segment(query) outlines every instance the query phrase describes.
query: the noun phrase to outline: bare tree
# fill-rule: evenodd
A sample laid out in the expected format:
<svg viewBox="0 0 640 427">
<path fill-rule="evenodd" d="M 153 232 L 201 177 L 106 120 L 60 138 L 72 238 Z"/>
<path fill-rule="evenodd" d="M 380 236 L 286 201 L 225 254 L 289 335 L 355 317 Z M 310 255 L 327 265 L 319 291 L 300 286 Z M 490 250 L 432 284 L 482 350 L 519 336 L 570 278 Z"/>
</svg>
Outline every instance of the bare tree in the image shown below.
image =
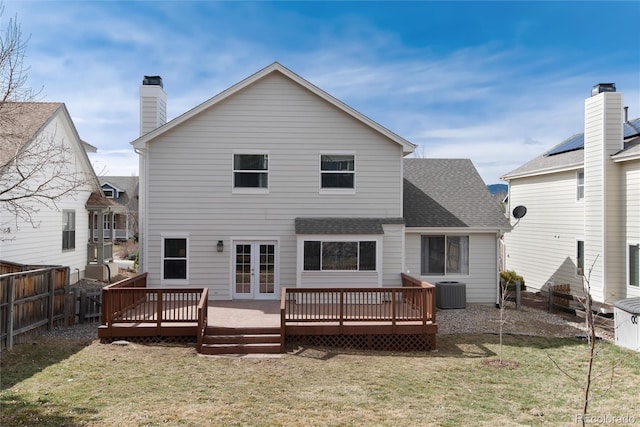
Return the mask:
<svg viewBox="0 0 640 427">
<path fill-rule="evenodd" d="M 55 125 L 50 125 L 44 130 L 42 126 L 63 104 L 48 104 L 46 109 L 34 101 L 39 92 L 27 87 L 28 69 L 23 63 L 28 39 L 23 39 L 20 27 L 16 18 L 9 18 L 6 28 L 0 29 L 0 226 L 0 241 L 10 239 L 19 225 L 25 222 L 36 228 L 39 223 L 36 215 L 42 208 L 57 209 L 62 198 L 74 195 L 88 182 L 88 177 L 74 159 L 73 147 L 62 137 L 56 135 Z M 4 28 L 3 16 L 5 7 L 0 1 L 0 22 Z"/>
<path fill-rule="evenodd" d="M 6 28 L 0 29 L 0 117 L 2 117 L 2 109 L 7 102 L 14 101 L 26 102 L 35 100 L 40 91 L 35 91 L 27 85 L 29 67 L 24 66 L 24 58 L 28 41 L 30 37 L 23 38 L 20 25 L 17 23 L 17 15 L 13 18 L 9 18 Z M 4 23 L 3 19 L 4 11 L 4 4 L 0 1 L 0 23 Z"/>
</svg>

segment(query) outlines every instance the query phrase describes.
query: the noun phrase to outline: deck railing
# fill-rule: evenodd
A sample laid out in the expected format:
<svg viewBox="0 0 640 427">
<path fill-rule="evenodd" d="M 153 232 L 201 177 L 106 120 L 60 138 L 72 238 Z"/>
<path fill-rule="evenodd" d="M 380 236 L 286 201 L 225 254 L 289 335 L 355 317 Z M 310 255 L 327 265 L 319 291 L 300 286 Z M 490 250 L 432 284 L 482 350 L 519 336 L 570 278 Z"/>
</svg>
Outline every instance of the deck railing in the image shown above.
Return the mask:
<svg viewBox="0 0 640 427">
<path fill-rule="evenodd" d="M 436 323 L 436 294 L 435 296 L 436 289 L 435 285 L 429 283 L 404 273 L 401 273 L 402 284 L 403 288 L 417 288 L 430 289 L 425 292 L 425 297 L 427 299 L 419 304 L 424 304 L 423 306 L 427 313 L 427 317 L 434 323 Z M 414 303 L 418 303 L 416 300 Z"/>
<path fill-rule="evenodd" d="M 202 348 L 203 342 L 207 327 L 208 323 L 208 288 L 204 288 L 199 302 L 197 308 L 198 316 L 197 345 L 197 349 L 199 353 Z"/>
<path fill-rule="evenodd" d="M 409 277 L 405 280 L 403 276 L 403 287 L 375 288 L 283 288 L 281 302 L 281 322 L 283 326 L 289 322 L 337 322 L 340 326 L 347 322 L 383 322 L 395 325 L 399 322 L 420 322 L 424 325 L 435 322 L 435 286 Z"/>
<path fill-rule="evenodd" d="M 144 273 L 102 288 L 102 325 L 108 329 L 115 324 L 155 323 L 158 335 L 161 335 L 162 323 L 196 323 L 198 327 L 198 335 L 206 328 L 208 303 L 208 288 L 146 288 L 146 281 L 147 274 Z M 201 337 L 198 337 L 200 345 Z"/>
</svg>

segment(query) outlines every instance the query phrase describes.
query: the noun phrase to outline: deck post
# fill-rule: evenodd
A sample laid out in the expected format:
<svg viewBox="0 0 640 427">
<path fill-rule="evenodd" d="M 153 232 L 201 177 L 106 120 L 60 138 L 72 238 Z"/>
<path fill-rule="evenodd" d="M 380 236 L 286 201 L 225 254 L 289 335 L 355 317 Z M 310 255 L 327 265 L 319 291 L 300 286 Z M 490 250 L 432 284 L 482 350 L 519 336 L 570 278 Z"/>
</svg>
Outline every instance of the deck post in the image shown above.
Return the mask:
<svg viewBox="0 0 640 427">
<path fill-rule="evenodd" d="M 344 333 L 343 329 L 344 321 L 344 288 L 340 288 L 340 306 L 339 313 L 340 311 L 339 322 L 340 334 Z"/>
<path fill-rule="evenodd" d="M 392 307 L 392 325 L 394 328 L 395 330 L 396 320 L 396 289 L 392 289 L 392 297 L 391 301 Z"/>
<path fill-rule="evenodd" d="M 422 297 L 423 317 L 423 325 L 426 325 L 427 323 L 431 308 L 428 304 L 428 288 L 421 286 L 420 289 L 421 289 Z M 435 313 L 431 313 L 432 316 L 435 316 Z M 434 321 L 435 323 L 435 318 Z"/>
<path fill-rule="evenodd" d="M 285 335 L 286 331 L 286 317 L 287 299 L 286 294 L 287 288 L 283 286 L 281 293 L 280 316 L 280 349 L 281 353 L 285 353 L 286 339 Z"/>
<path fill-rule="evenodd" d="M 162 289 L 158 289 L 157 300 L 157 331 L 158 335 L 161 335 L 162 313 L 163 313 L 163 294 Z"/>
</svg>

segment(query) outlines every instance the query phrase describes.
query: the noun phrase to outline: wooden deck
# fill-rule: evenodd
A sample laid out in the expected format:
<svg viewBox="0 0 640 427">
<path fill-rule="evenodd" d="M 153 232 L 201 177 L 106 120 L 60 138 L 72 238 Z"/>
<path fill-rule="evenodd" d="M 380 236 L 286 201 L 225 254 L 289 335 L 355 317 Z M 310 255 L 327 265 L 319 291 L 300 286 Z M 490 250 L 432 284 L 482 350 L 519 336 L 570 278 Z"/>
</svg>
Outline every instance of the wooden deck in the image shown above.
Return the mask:
<svg viewBox="0 0 640 427">
<path fill-rule="evenodd" d="M 199 352 L 213 354 L 259 352 L 284 352 L 287 345 L 304 344 L 345 347 L 363 347 L 379 349 L 418 350 L 434 350 L 437 325 L 435 321 L 435 287 L 403 274 L 403 287 L 383 288 L 283 289 L 281 301 L 208 301 L 207 288 L 180 289 L 146 288 L 146 275 L 141 275 L 104 288 L 102 324 L 99 329 L 99 337 L 104 340 L 139 338 L 145 340 L 180 339 L 197 343 Z"/>
</svg>

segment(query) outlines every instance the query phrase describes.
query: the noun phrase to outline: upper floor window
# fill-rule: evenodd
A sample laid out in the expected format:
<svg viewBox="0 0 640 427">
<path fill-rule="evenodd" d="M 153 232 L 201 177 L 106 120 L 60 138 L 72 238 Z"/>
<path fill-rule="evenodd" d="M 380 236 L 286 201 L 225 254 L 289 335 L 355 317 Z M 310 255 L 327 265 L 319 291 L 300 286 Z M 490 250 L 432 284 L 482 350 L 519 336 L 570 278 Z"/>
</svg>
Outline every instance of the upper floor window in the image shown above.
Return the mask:
<svg viewBox="0 0 640 427">
<path fill-rule="evenodd" d="M 268 189 L 268 181 L 269 169 L 268 154 L 233 154 L 233 189 Z"/>
<path fill-rule="evenodd" d="M 64 250 L 75 249 L 75 210 L 63 210 L 62 225 L 62 249 Z"/>
<path fill-rule="evenodd" d="M 577 200 L 582 200 L 584 197 L 584 171 L 578 171 L 576 176 L 577 178 Z"/>
<path fill-rule="evenodd" d="M 104 196 L 107 198 L 114 198 L 114 193 L 113 189 L 103 189 Z"/>
<path fill-rule="evenodd" d="M 355 190 L 355 155 L 351 154 L 321 154 L 320 159 L 321 189 Z"/>
<path fill-rule="evenodd" d="M 469 275 L 469 236 L 422 236 L 421 243 L 421 275 L 452 275 L 456 274 L 465 275 Z"/>
</svg>

